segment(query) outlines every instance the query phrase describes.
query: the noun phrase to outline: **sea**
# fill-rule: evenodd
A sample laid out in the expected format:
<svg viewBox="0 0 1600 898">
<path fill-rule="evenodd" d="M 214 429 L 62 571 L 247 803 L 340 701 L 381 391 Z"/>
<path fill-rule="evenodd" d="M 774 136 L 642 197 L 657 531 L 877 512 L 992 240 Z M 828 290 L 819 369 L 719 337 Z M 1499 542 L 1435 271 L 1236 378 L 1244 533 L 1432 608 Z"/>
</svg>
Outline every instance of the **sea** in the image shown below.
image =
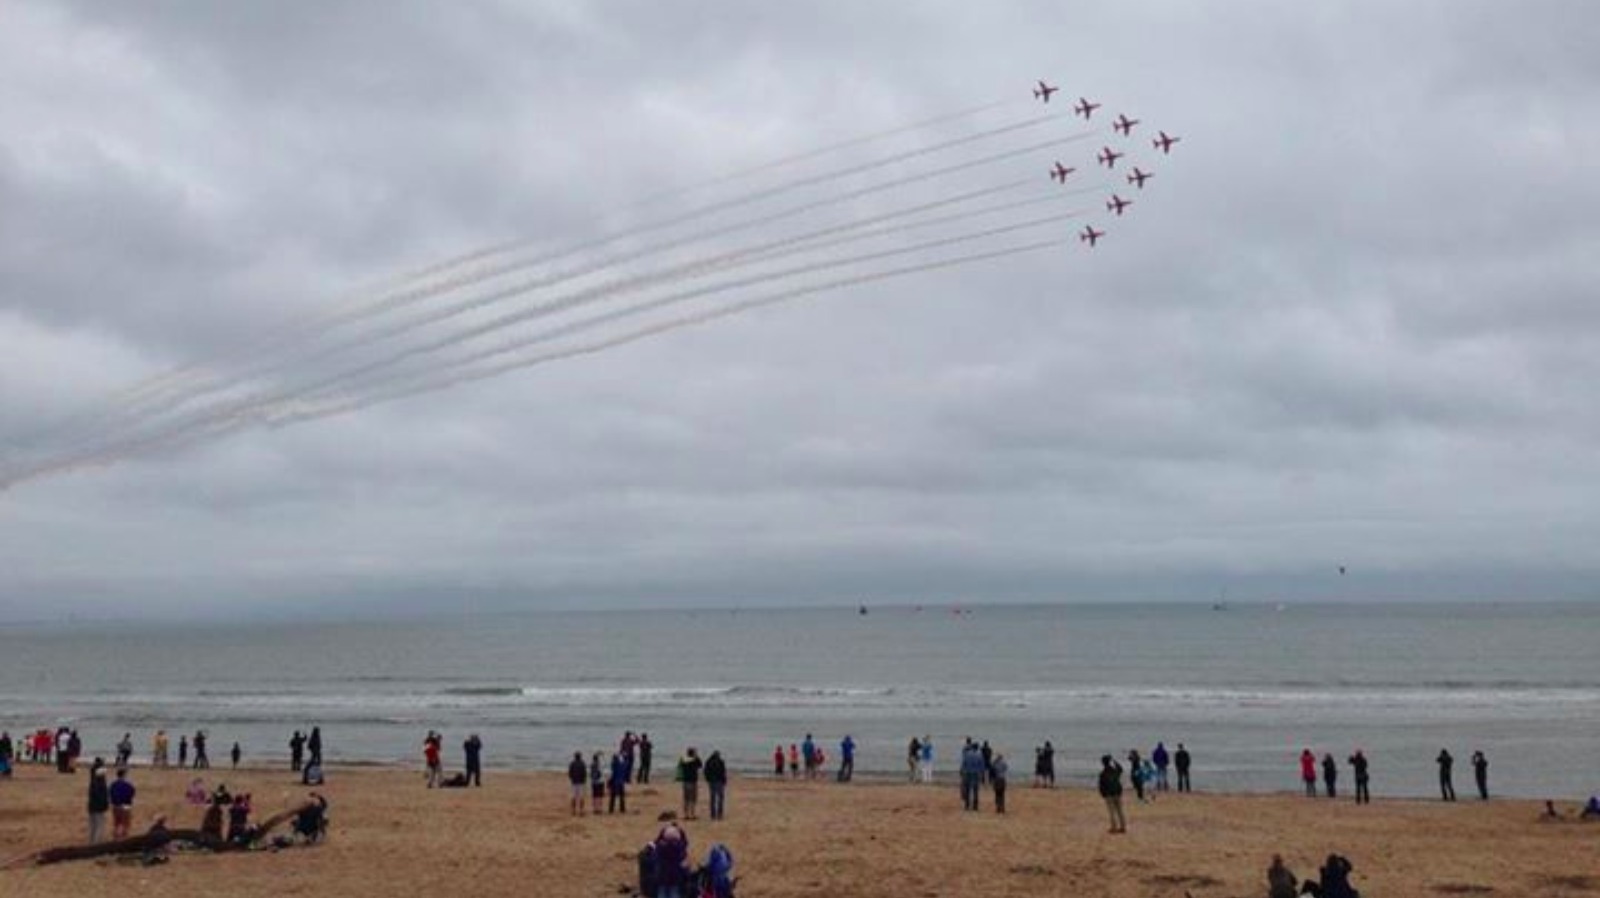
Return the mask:
<svg viewBox="0 0 1600 898">
<path fill-rule="evenodd" d="M 1457 789 L 1471 791 L 1470 753 L 1485 751 L 1496 795 L 1571 799 L 1600 791 L 1600 604 L 1425 604 L 914 606 L 778 610 L 647 610 L 480 615 L 394 621 L 221 624 L 110 623 L 0 627 L 0 727 L 15 734 L 64 724 L 79 729 L 89 753 L 110 755 L 123 732 L 132 732 L 139 760 L 158 727 L 176 736 L 206 730 L 214 764 L 238 741 L 248 763 L 286 763 L 290 732 L 321 726 L 331 762 L 420 763 L 420 743 L 429 729 L 443 732 L 452 764 L 469 732 L 481 735 L 488 767 L 559 768 L 577 751 L 611 750 L 625 730 L 649 732 L 661 767 L 688 746 L 721 751 L 734 769 L 767 776 L 774 746 L 800 742 L 809 732 L 834 758 L 846 733 L 859 744 L 858 772 L 886 777 L 905 775 L 905 746 L 912 737 L 932 736 L 938 766 L 949 772 L 962 739 L 986 740 L 1010 758 L 1015 777 L 1030 774 L 1036 747 L 1051 741 L 1063 783 L 1087 785 L 1102 754 L 1187 745 L 1198 789 L 1264 792 L 1299 789 L 1297 757 L 1304 748 L 1343 760 L 1358 747 L 1370 758 L 1375 795 L 1424 797 L 1437 794 L 1435 757 L 1445 748 L 1455 755 Z"/>
</svg>

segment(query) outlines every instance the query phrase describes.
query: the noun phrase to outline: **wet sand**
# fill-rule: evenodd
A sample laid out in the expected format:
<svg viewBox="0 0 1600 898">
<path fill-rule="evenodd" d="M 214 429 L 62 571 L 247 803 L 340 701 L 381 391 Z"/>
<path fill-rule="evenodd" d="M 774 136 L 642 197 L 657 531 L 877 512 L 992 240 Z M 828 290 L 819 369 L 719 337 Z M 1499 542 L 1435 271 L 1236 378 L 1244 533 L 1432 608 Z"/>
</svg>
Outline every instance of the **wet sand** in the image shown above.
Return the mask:
<svg viewBox="0 0 1600 898">
<path fill-rule="evenodd" d="M 981 814 L 962 813 L 955 784 L 926 787 L 883 782 L 842 785 L 741 778 L 731 784 L 728 820 L 713 823 L 703 818 L 686 824 L 697 859 L 717 840 L 731 847 L 745 896 L 908 896 L 1059 895 L 1143 898 L 1265 895 L 1264 869 L 1276 851 L 1303 877 L 1331 850 L 1353 859 L 1355 882 L 1366 896 L 1600 896 L 1600 824 L 1541 824 L 1537 801 L 1377 801 L 1368 807 L 1290 795 L 1164 795 L 1148 806 L 1128 800 L 1129 833 L 1108 835 L 1102 801 L 1088 789 L 1035 790 L 1014 782 L 1007 816 L 995 815 L 987 790 Z M 678 807 L 678 787 L 669 781 L 633 789 L 628 815 L 570 818 L 562 774 L 489 771 L 484 789 L 426 790 L 420 773 L 398 769 L 333 769 L 324 792 L 331 800 L 332 839 L 321 847 L 234 855 L 179 854 L 160 868 L 96 860 L 0 872 L 0 896 L 252 896 L 327 895 L 616 896 L 636 880 L 634 853 L 657 831 L 657 814 Z M 0 782 L 0 859 L 83 838 L 84 779 L 23 765 L 15 779 Z M 182 803 L 188 773 L 137 770 L 136 833 L 159 811 L 175 826 L 197 826 L 200 813 Z M 258 769 L 210 776 L 254 795 L 258 817 L 287 806 L 306 793 L 288 771 Z"/>
</svg>

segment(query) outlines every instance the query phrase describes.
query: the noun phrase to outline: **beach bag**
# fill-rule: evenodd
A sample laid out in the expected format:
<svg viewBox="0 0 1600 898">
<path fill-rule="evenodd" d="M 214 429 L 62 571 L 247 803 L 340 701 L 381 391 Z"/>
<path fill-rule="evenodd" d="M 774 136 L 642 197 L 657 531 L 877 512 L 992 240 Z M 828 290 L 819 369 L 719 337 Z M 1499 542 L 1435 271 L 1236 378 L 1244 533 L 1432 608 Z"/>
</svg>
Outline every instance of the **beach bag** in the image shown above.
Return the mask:
<svg viewBox="0 0 1600 898">
<path fill-rule="evenodd" d="M 658 888 L 658 868 L 656 847 L 653 841 L 645 844 L 637 856 L 639 889 L 640 893 L 645 896 L 654 896 Z"/>
</svg>

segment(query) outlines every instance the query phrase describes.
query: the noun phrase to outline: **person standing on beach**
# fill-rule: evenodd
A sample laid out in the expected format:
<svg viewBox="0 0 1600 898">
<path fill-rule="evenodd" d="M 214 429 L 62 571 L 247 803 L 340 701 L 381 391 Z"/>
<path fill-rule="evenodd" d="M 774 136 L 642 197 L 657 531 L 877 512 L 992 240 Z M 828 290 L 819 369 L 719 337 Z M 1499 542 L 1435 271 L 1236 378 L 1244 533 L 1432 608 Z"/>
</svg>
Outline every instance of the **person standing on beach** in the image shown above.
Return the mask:
<svg viewBox="0 0 1600 898">
<path fill-rule="evenodd" d="M 114 766 L 118 769 L 125 769 L 130 763 L 133 750 L 133 745 L 130 733 L 125 733 L 121 740 L 117 743 L 116 750 L 116 762 Z"/>
<path fill-rule="evenodd" d="M 1436 759 L 1442 800 L 1448 802 L 1456 802 L 1456 795 L 1453 785 L 1453 758 L 1447 749 L 1442 749 Z"/>
<path fill-rule="evenodd" d="M 237 770 L 242 757 L 242 750 L 240 745 L 237 741 L 233 743 L 230 754 L 232 769 Z"/>
<path fill-rule="evenodd" d="M 1178 792 L 1191 792 L 1190 772 L 1192 761 L 1191 755 L 1183 743 L 1179 743 L 1177 751 L 1174 756 L 1174 762 L 1178 777 Z"/>
<path fill-rule="evenodd" d="M 704 775 L 709 794 L 711 820 L 720 820 L 725 817 L 725 798 L 728 776 L 726 765 L 719 751 L 714 749 L 704 764 Z"/>
<path fill-rule="evenodd" d="M 996 813 L 1001 814 L 1006 814 L 1005 801 L 1009 767 L 1003 754 L 997 753 L 993 755 L 990 767 L 990 780 L 993 791 Z"/>
<path fill-rule="evenodd" d="M 118 768 L 114 782 L 108 787 L 108 796 L 113 820 L 112 839 L 117 840 L 128 838 L 132 820 L 132 809 L 137 788 L 127 779 L 127 769 Z"/>
<path fill-rule="evenodd" d="M 1323 779 L 1327 798 L 1334 800 L 1337 796 L 1336 786 L 1338 773 L 1336 763 L 1331 753 L 1325 753 L 1322 763 Z"/>
<path fill-rule="evenodd" d="M 288 744 L 291 752 L 291 772 L 300 772 L 303 764 L 306 738 L 299 730 L 295 730 Z"/>
<path fill-rule="evenodd" d="M 96 757 L 93 762 L 89 774 L 87 801 L 88 844 L 97 844 L 105 837 L 105 817 L 110 808 L 109 791 L 105 776 L 104 763 L 102 758 Z"/>
<path fill-rule="evenodd" d="M 1471 758 L 1476 784 L 1481 800 L 1485 801 L 1489 800 L 1488 781 L 1488 762 L 1484 753 L 1480 750 L 1475 750 Z"/>
<path fill-rule="evenodd" d="M 775 746 L 773 755 L 774 771 L 774 775 L 781 780 L 784 774 L 784 752 L 781 744 Z"/>
<path fill-rule="evenodd" d="M 582 816 L 584 804 L 583 790 L 587 780 L 587 769 L 580 752 L 575 752 L 568 768 L 570 795 L 569 807 L 571 816 Z"/>
<path fill-rule="evenodd" d="M 606 794 L 605 780 L 607 771 L 603 763 L 603 754 L 599 751 L 594 751 L 592 757 L 588 771 L 590 786 L 592 814 L 597 815 L 601 813 L 602 803 Z"/>
<path fill-rule="evenodd" d="M 925 735 L 920 743 L 919 771 L 922 783 L 931 784 L 934 780 L 934 746 L 930 735 Z"/>
<path fill-rule="evenodd" d="M 798 778 L 799 774 L 799 750 L 796 744 L 792 743 L 789 747 L 789 769 L 791 778 Z"/>
<path fill-rule="evenodd" d="M 1155 768 L 1155 788 L 1159 791 L 1169 791 L 1168 769 L 1170 764 L 1170 756 L 1163 743 L 1159 741 L 1152 753 L 1151 759 Z"/>
<path fill-rule="evenodd" d="M 1110 833 L 1119 834 L 1126 832 L 1126 824 L 1121 802 L 1122 790 L 1121 775 L 1123 770 L 1114 760 L 1110 754 L 1101 756 L 1102 768 L 1098 778 L 1098 790 L 1106 805 L 1110 821 Z"/>
<path fill-rule="evenodd" d="M 818 756 L 817 749 L 811 733 L 806 733 L 801 747 L 806 779 L 810 780 L 816 777 L 817 760 Z"/>
<path fill-rule="evenodd" d="M 206 749 L 207 736 L 203 730 L 198 730 L 193 738 L 192 743 L 194 750 L 194 769 L 209 769 L 210 765 Z"/>
<path fill-rule="evenodd" d="M 698 787 L 703 767 L 703 763 L 694 747 L 690 747 L 679 763 L 679 776 L 682 786 L 683 808 L 683 817 L 687 820 L 697 819 Z"/>
<path fill-rule="evenodd" d="M 629 780 L 633 779 L 632 774 L 635 764 L 635 754 L 638 742 L 636 735 L 631 730 L 625 732 L 620 745 L 620 755 Z"/>
<path fill-rule="evenodd" d="M 1306 747 L 1299 758 L 1300 766 L 1300 773 L 1304 786 L 1306 796 L 1316 798 L 1317 761 L 1310 749 Z"/>
<path fill-rule="evenodd" d="M 840 744 L 841 760 L 837 778 L 839 782 L 850 782 L 853 778 L 854 757 L 856 745 L 851 735 L 846 734 Z"/>
<path fill-rule="evenodd" d="M 624 755 L 620 753 L 613 756 L 611 763 L 610 778 L 608 782 L 609 797 L 608 802 L 608 813 L 619 813 L 626 814 L 626 791 L 630 776 L 629 766 Z"/>
<path fill-rule="evenodd" d="M 181 734 L 178 749 L 178 767 L 181 769 L 188 767 L 188 740 L 187 736 Z"/>
<path fill-rule="evenodd" d="M 1355 786 L 1355 799 L 1358 804 L 1370 803 L 1369 778 L 1369 763 L 1362 750 L 1358 748 L 1348 761 L 1354 772 Z"/>
<path fill-rule="evenodd" d="M 1041 763 L 1043 770 L 1043 781 L 1046 788 L 1053 789 L 1055 785 L 1055 750 L 1051 741 L 1047 740 L 1043 746 Z"/>
<path fill-rule="evenodd" d="M 1143 760 L 1137 750 L 1129 750 L 1127 758 L 1129 766 L 1128 770 L 1130 781 L 1135 791 L 1137 800 L 1141 803 L 1146 802 L 1144 769 Z"/>
<path fill-rule="evenodd" d="M 442 782 L 441 750 L 442 738 L 430 729 L 425 738 L 423 748 L 425 763 L 425 773 L 427 788 L 433 789 Z"/>
<path fill-rule="evenodd" d="M 990 776 L 990 768 L 992 764 L 993 754 L 993 750 L 988 741 L 983 739 L 980 749 L 980 753 L 983 764 L 983 782 L 987 783 Z"/>
<path fill-rule="evenodd" d="M 307 742 L 307 748 L 309 756 L 309 762 L 319 767 L 323 767 L 323 741 L 320 726 L 313 726 Z"/>
<path fill-rule="evenodd" d="M 917 783 L 919 776 L 921 745 L 919 739 L 913 736 L 909 742 L 907 755 L 908 775 L 910 783 Z"/>
<path fill-rule="evenodd" d="M 984 766 L 981 750 L 968 740 L 962 751 L 959 770 L 960 788 L 964 810 L 974 812 L 979 810 L 979 793 L 984 774 Z"/>
<path fill-rule="evenodd" d="M 483 745 L 482 741 L 476 733 L 472 733 L 463 744 L 465 763 L 465 774 L 467 781 L 475 787 L 481 787 L 481 754 Z"/>
<path fill-rule="evenodd" d="M 652 762 L 653 745 L 647 733 L 641 732 L 639 738 L 638 746 L 639 754 L 639 764 L 636 782 L 641 783 L 648 783 L 650 778 L 650 770 Z"/>
<path fill-rule="evenodd" d="M 166 768 L 169 764 L 168 750 L 169 746 L 168 737 L 164 730 L 158 730 L 153 738 L 152 749 L 152 766 L 158 768 Z"/>
</svg>

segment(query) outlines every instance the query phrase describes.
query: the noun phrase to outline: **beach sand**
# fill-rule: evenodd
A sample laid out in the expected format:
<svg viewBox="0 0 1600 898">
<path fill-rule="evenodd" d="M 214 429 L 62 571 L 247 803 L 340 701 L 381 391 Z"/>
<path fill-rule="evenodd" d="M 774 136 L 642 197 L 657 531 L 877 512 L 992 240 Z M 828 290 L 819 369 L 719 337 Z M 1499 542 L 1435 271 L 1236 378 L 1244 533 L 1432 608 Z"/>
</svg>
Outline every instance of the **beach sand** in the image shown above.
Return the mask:
<svg viewBox="0 0 1600 898">
<path fill-rule="evenodd" d="M 1288 795 L 1165 795 L 1149 806 L 1128 799 L 1129 833 L 1109 835 L 1101 799 L 1084 787 L 1042 792 L 1014 782 L 1007 816 L 995 815 L 986 790 L 982 814 L 962 813 L 955 785 L 795 783 L 751 777 L 734 779 L 725 822 L 701 820 L 685 823 L 697 859 L 717 840 L 732 848 L 744 896 L 1072 895 L 1150 898 L 1265 895 L 1264 871 L 1273 852 L 1281 852 L 1298 875 L 1314 874 L 1319 860 L 1334 850 L 1354 861 L 1354 880 L 1365 896 L 1600 896 L 1600 825 L 1539 823 L 1539 802 L 1380 800 L 1366 807 Z M 420 773 L 388 769 L 333 769 L 324 792 L 331 800 L 332 839 L 321 847 L 234 855 L 180 854 L 159 868 L 94 860 L 0 872 L 0 896 L 253 896 L 326 895 L 616 896 L 636 881 L 635 853 L 657 830 L 657 814 L 678 807 L 678 786 L 669 782 L 634 788 L 629 815 L 571 818 L 562 774 L 488 771 L 485 789 L 425 790 Z M 24 765 L 15 779 L 0 783 L 0 859 L 83 837 L 84 779 Z M 159 811 L 175 826 L 197 826 L 199 813 L 181 802 L 189 773 L 138 770 L 137 832 Z M 286 770 L 213 771 L 208 780 L 253 793 L 259 817 L 286 806 L 306 793 Z"/>
</svg>

